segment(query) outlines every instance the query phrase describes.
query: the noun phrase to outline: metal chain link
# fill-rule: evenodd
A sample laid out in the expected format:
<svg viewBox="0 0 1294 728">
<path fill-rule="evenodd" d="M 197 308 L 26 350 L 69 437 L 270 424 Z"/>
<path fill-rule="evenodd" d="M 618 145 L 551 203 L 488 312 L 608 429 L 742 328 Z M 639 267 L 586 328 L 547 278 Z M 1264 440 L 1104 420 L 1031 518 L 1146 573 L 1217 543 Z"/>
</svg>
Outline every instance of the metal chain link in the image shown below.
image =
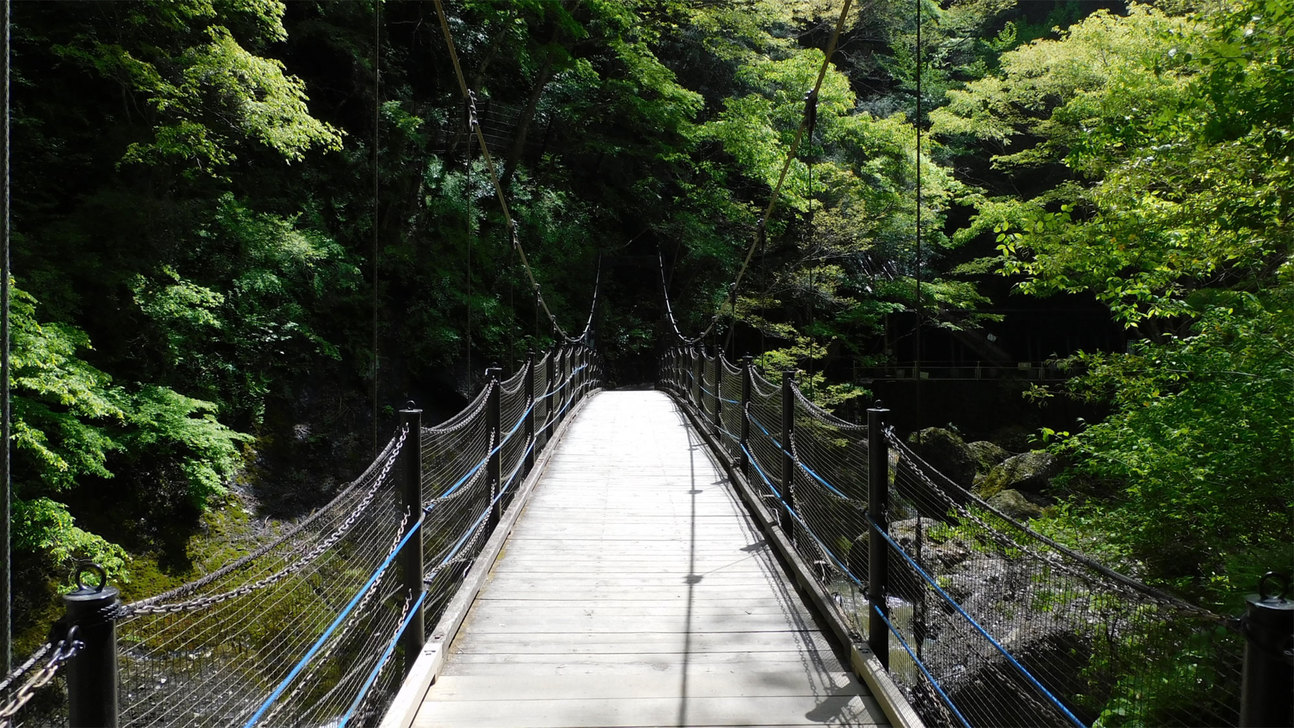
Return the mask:
<svg viewBox="0 0 1294 728">
<path fill-rule="evenodd" d="M 473 467 L 478 468 L 473 475 L 451 494 L 434 498 L 429 500 L 427 505 L 423 507 L 424 513 L 430 513 L 435 507 L 458 499 L 465 494 L 471 491 L 474 486 L 482 479 L 485 473 L 484 463 L 487 461 L 483 460 L 477 465 Z M 493 450 L 492 445 L 489 449 Z"/>
<path fill-rule="evenodd" d="M 798 386 L 793 386 L 793 393 L 796 400 L 805 407 L 809 415 L 818 421 L 845 431 L 865 433 L 867 428 L 866 424 L 856 424 L 843 419 L 827 411 L 806 397 Z"/>
<path fill-rule="evenodd" d="M 10 685 L 23 676 L 47 654 L 50 650 L 54 648 L 54 643 L 48 642 L 37 649 L 23 664 L 11 671 L 7 677 L 0 684 L 0 693 L 6 692 Z"/>
<path fill-rule="evenodd" d="M 8 677 L 0 688 L 7 688 L 13 681 L 26 672 L 51 650 L 53 654 L 40 670 L 34 672 L 18 690 L 13 698 L 0 709 L 0 728 L 8 728 L 12 723 L 12 719 L 34 696 L 37 691 L 51 682 L 63 664 L 76 656 L 85 644 L 76 638 L 78 628 L 74 625 L 69 630 L 66 637 L 57 643 L 47 643 L 26 663 Z"/>
<path fill-rule="evenodd" d="M 176 613 L 200 610 L 272 586 L 308 565 L 332 547 L 350 530 L 373 501 L 377 493 L 386 481 L 401 451 L 409 433 L 407 425 L 402 428 L 395 447 L 368 491 L 342 524 L 335 529 L 331 534 L 298 560 L 274 574 L 240 586 L 232 590 L 185 601 L 162 605 L 139 603 L 111 608 L 107 612 L 110 619 L 118 620 L 140 614 L 155 614 Z"/>
<path fill-rule="evenodd" d="M 488 403 L 488 393 L 492 383 L 484 388 L 469 406 L 440 425 L 432 427 L 422 428 L 425 433 L 435 435 L 441 435 L 450 434 L 461 430 L 475 423 L 476 416 L 483 412 Z"/>
<path fill-rule="evenodd" d="M 452 566 L 473 561 L 477 555 L 474 551 L 486 529 L 487 521 L 481 521 L 474 530 L 474 534 L 469 541 L 464 544 L 460 554 L 439 564 L 424 577 L 424 584 L 429 585 L 439 576 L 440 572 Z"/>
</svg>

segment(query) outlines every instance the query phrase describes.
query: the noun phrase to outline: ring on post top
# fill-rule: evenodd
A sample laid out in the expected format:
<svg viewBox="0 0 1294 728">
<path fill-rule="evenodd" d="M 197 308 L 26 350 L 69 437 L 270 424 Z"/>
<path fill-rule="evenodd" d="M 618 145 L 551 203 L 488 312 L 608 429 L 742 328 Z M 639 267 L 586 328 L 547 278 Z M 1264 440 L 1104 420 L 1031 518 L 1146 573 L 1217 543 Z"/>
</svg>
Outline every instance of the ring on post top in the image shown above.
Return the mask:
<svg viewBox="0 0 1294 728">
<path fill-rule="evenodd" d="M 76 570 L 74 573 L 74 580 L 79 590 L 92 590 L 96 592 L 101 592 L 107 584 L 107 577 L 105 569 L 99 565 L 93 562 L 86 561 L 84 562 L 79 562 Z M 99 579 L 98 585 L 93 587 L 86 585 L 83 580 L 83 575 L 88 572 L 93 572 L 97 574 Z"/>
</svg>

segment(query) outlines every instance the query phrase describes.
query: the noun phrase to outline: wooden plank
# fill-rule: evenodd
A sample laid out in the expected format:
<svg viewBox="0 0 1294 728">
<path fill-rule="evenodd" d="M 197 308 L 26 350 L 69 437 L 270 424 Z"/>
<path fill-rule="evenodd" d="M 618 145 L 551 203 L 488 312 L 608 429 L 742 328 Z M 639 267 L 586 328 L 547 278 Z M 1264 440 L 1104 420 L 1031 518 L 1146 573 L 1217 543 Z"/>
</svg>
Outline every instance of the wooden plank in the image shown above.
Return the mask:
<svg viewBox="0 0 1294 728">
<path fill-rule="evenodd" d="M 799 675 L 782 671 L 751 670 L 732 675 L 710 673 L 689 678 L 685 685 L 677 675 L 654 674 L 633 680 L 625 680 L 618 676 L 596 675 L 544 675 L 519 683 L 513 680 L 493 677 L 448 676 L 442 677 L 436 695 L 442 700 L 497 700 L 504 695 L 509 700 L 531 700 L 548 698 L 554 695 L 575 694 L 592 698 L 627 698 L 660 697 L 685 693 L 690 697 L 737 697 L 755 695 L 770 697 L 808 696 L 828 697 L 842 690 L 856 690 L 861 687 L 853 674 L 842 671 L 822 676 L 822 680 L 811 682 L 800 679 Z"/>
<path fill-rule="evenodd" d="M 840 725 L 863 726 L 886 725 L 883 718 L 878 722 L 874 715 L 883 715 L 873 701 L 847 694 L 822 698 L 797 696 L 683 697 L 580 699 L 443 701 L 427 705 L 414 722 L 415 728 L 428 728 L 452 725 L 470 725 L 479 728 L 545 728 L 551 726 L 605 728 L 628 726 L 692 726 L 700 724 L 716 726 L 743 726 Z"/>
<path fill-rule="evenodd" d="M 774 558 L 768 544 L 671 402 L 654 391 L 600 393 L 585 409 L 555 453 L 454 642 L 446 649 L 446 662 L 415 721 L 414 726 L 863 725 L 885 724 L 883 712 L 842 662 Z"/>
<path fill-rule="evenodd" d="M 442 675 L 478 676 L 499 674 L 522 678 L 544 674 L 588 674 L 635 675 L 659 673 L 696 675 L 701 673 L 734 675 L 746 671 L 758 670 L 767 671 L 779 670 L 794 674 L 803 674 L 806 680 L 841 670 L 839 661 L 810 661 L 801 650 L 753 653 L 740 652 L 660 653 L 630 659 L 622 654 L 602 654 L 596 653 L 568 655 L 534 654 L 463 654 L 451 656 L 448 668 Z M 428 700 L 435 700 L 435 685 L 428 694 Z"/>
</svg>

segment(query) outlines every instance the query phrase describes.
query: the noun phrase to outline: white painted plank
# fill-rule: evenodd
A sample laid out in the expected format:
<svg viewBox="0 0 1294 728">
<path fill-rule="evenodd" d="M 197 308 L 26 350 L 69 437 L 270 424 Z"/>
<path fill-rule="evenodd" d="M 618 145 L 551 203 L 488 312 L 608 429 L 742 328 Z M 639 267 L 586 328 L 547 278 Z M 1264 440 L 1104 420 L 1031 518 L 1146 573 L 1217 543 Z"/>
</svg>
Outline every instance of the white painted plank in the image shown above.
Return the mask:
<svg viewBox="0 0 1294 728">
<path fill-rule="evenodd" d="M 452 725 L 470 725 L 479 728 L 522 728 L 575 727 L 606 728 L 629 726 L 691 726 L 699 724 L 720 726 L 819 725 L 823 724 L 861 726 L 886 724 L 873 716 L 883 715 L 874 702 L 847 693 L 823 698 L 795 696 L 717 698 L 701 697 L 634 698 L 465 701 L 445 701 L 426 705 L 413 724 L 417 728 Z"/>
<path fill-rule="evenodd" d="M 444 676 L 437 681 L 437 695 L 442 700 L 472 701 L 483 700 L 531 700 L 548 698 L 554 695 L 577 695 L 595 699 L 685 696 L 701 698 L 754 696 L 775 697 L 804 696 L 829 697 L 843 690 L 858 690 L 862 687 L 855 677 L 843 671 L 822 675 L 823 679 L 810 683 L 795 673 L 751 670 L 735 674 L 701 674 L 682 679 L 677 675 L 653 674 L 629 681 L 618 676 L 596 675 L 545 675 L 522 681 L 506 678 L 459 676 Z"/>
</svg>

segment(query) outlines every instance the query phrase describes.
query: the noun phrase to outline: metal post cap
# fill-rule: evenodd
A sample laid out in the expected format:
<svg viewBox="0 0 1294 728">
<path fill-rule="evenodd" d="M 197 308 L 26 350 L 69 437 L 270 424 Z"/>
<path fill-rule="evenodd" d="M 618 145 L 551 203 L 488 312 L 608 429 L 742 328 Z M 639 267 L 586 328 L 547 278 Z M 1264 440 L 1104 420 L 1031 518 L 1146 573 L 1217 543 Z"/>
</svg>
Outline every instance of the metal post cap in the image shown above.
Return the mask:
<svg viewBox="0 0 1294 728">
<path fill-rule="evenodd" d="M 63 595 L 64 602 L 73 603 L 83 603 L 105 601 L 115 599 L 120 592 L 117 588 L 109 585 L 105 570 L 97 564 L 86 563 L 78 565 L 74 578 L 78 588 L 74 591 Z M 98 577 L 99 583 L 93 586 L 87 585 L 84 579 L 85 573 L 94 572 Z"/>
<path fill-rule="evenodd" d="M 1246 595 L 1246 602 L 1253 607 L 1273 611 L 1294 611 L 1294 601 L 1288 599 L 1290 584 L 1289 576 L 1276 572 L 1267 572 L 1259 581 L 1259 593 Z"/>
</svg>

